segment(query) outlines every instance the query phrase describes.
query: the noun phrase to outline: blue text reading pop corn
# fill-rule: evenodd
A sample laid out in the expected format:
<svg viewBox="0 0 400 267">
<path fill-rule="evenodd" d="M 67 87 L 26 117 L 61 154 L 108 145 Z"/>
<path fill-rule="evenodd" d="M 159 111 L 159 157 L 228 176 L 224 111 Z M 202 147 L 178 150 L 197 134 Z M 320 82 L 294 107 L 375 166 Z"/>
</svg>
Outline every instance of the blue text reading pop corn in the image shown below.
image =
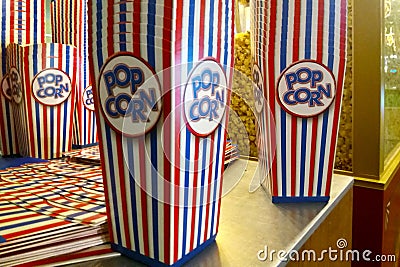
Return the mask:
<svg viewBox="0 0 400 267">
<path fill-rule="evenodd" d="M 326 110 L 332 103 L 336 93 L 336 87 L 335 80 L 329 69 L 322 65 L 313 61 L 302 61 L 293 64 L 280 75 L 277 91 L 279 102 L 284 109 L 293 115 L 301 117 L 309 117 L 317 115 Z"/>
<path fill-rule="evenodd" d="M 126 135 L 133 136 L 144 134 L 150 130 L 156 123 L 159 117 L 161 110 L 161 106 L 160 102 L 161 96 L 161 89 L 158 80 L 153 71 L 144 61 L 129 54 L 118 55 L 110 59 L 106 64 L 101 73 L 100 78 L 99 96 L 102 109 L 107 121 L 113 129 Z"/>
<path fill-rule="evenodd" d="M 204 69 L 201 74 L 194 77 L 191 80 L 193 92 L 193 102 L 191 103 L 189 115 L 191 121 L 198 121 L 201 119 L 207 119 L 211 121 L 219 118 L 219 109 L 225 109 L 225 88 L 221 88 L 219 85 L 221 77 L 218 71 L 214 72 L 210 69 Z M 210 95 L 201 93 L 207 91 L 209 91 Z"/>
<path fill-rule="evenodd" d="M 211 59 L 200 62 L 193 70 L 186 84 L 184 99 L 184 105 L 186 120 L 191 131 L 195 134 L 202 136 L 206 136 L 213 132 L 220 123 L 223 117 L 226 108 L 227 94 L 227 82 L 224 71 L 218 63 Z"/>
<path fill-rule="evenodd" d="M 32 91 L 37 101 L 45 105 L 57 105 L 62 103 L 68 98 L 71 93 L 72 88 L 70 79 L 68 75 L 62 71 L 57 69 L 45 69 L 35 76 L 32 85 Z"/>
</svg>

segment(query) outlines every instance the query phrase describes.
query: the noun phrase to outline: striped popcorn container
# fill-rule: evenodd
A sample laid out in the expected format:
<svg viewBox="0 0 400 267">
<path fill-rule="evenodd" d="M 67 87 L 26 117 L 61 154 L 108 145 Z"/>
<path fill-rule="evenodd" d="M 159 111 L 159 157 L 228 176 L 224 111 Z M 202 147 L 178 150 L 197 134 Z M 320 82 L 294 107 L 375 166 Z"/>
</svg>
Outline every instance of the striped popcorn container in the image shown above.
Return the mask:
<svg viewBox="0 0 400 267">
<path fill-rule="evenodd" d="M 45 159 L 57 158 L 62 157 L 62 153 L 71 150 L 72 142 L 72 130 L 73 108 L 75 104 L 75 87 L 76 81 L 75 74 L 77 71 L 77 48 L 67 45 L 48 43 L 46 44 L 38 44 L 21 47 L 21 68 L 18 80 L 22 82 L 22 90 L 19 90 L 19 95 L 14 96 L 15 100 L 14 111 L 18 132 L 22 133 L 18 140 L 21 155 Z"/>
<path fill-rule="evenodd" d="M 15 130 L 14 118 L 11 97 L 7 92 L 10 92 L 9 88 L 8 79 L 6 57 L 6 53 L 7 45 L 11 43 L 17 43 L 21 44 L 41 42 L 44 41 L 44 24 L 42 20 L 42 11 L 44 4 L 44 0 L 26 2 L 28 1 L 16 0 L 7 1 L 2 0 L 0 5 L 0 22 L 2 31 L 1 38 L 0 83 L 1 89 L 0 98 L 0 108 L 1 112 L 0 119 L 0 147 L 2 155 L 15 155 L 19 153 L 18 149 L 17 136 Z"/>
<path fill-rule="evenodd" d="M 319 201 L 324 202 L 329 200 L 340 114 L 346 57 L 347 19 L 347 0 L 293 1 L 256 1 L 252 2 L 253 21 L 252 26 L 254 44 L 252 49 L 255 96 L 259 130 L 259 144 L 261 171 L 261 177 L 265 179 L 263 184 L 269 189 L 274 203 L 287 202 Z"/>
<path fill-rule="evenodd" d="M 73 144 L 73 148 L 78 148 L 93 145 L 98 143 L 96 119 L 94 109 L 93 97 L 91 81 L 89 69 L 88 48 L 88 27 L 87 0 L 52 0 L 51 5 L 52 32 L 53 38 L 53 42 L 73 45 L 78 48 L 79 60 L 79 69 L 76 91 L 77 89 L 76 106 L 74 113 Z"/>
<path fill-rule="evenodd" d="M 16 44 L 9 44 L 5 50 L 3 51 L 4 53 L 2 65 L 5 70 L 1 71 L 6 74 L 3 77 L 1 87 L 1 100 L 0 102 L 3 116 L 0 116 L 1 126 L 1 146 L 3 155 L 14 155 L 19 153 L 18 145 L 19 129 L 16 130 L 14 116 L 14 103 L 19 100 L 18 96 L 22 90 L 22 80 L 20 79 L 21 61 L 21 47 Z M 6 114 L 7 118 L 4 117 Z"/>
<path fill-rule="evenodd" d="M 96 78 L 93 85 L 99 130 L 100 149 L 112 249 L 150 266 L 182 265 L 208 245 L 213 242 L 218 231 L 226 134 L 225 129 L 227 121 L 227 105 L 230 101 L 230 91 L 233 63 L 233 0 L 215 1 L 123 1 L 89 0 L 89 39 L 92 77 Z"/>
</svg>

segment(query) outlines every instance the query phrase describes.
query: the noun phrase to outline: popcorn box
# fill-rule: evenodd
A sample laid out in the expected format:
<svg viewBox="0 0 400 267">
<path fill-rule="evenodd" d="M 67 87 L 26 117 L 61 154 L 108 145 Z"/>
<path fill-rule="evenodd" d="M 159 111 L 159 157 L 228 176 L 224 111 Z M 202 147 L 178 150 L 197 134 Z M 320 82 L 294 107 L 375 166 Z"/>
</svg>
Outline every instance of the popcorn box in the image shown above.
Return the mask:
<svg viewBox="0 0 400 267">
<path fill-rule="evenodd" d="M 77 48 L 68 45 L 49 43 L 18 47 L 21 51 L 19 63 L 20 68 L 19 70 L 10 65 L 10 72 L 15 74 L 16 79 L 10 80 L 10 86 L 18 88 L 17 93 L 14 94 L 14 111 L 18 132 L 23 134 L 18 134 L 18 140 L 20 155 L 45 159 L 57 158 L 61 157 L 63 152 L 71 150 L 72 142 L 72 128 L 73 110 L 75 103 L 75 93 L 77 65 Z M 9 45 L 9 53 L 13 53 L 17 45 Z"/>
<path fill-rule="evenodd" d="M 274 1 L 252 1 L 252 22 L 253 44 L 252 49 L 254 88 L 259 130 L 260 175 L 262 182 L 271 194 L 273 202 L 328 201 L 334 161 L 343 87 L 346 56 L 347 0 L 301 1 Z"/>
<path fill-rule="evenodd" d="M 233 1 L 212 1 L 206 6 L 194 1 L 93 1 L 89 2 L 89 40 L 92 76 L 99 131 L 101 155 L 112 248 L 128 256 L 151 266 L 182 265 L 214 240 L 218 230 L 226 134 L 227 106 L 229 102 L 233 63 Z M 154 34 L 156 28 L 163 29 L 158 39 Z"/>
<path fill-rule="evenodd" d="M 76 105 L 74 113 L 73 142 L 73 147 L 77 148 L 95 145 L 98 141 L 96 120 L 95 116 L 91 80 L 89 70 L 88 47 L 88 26 L 87 1 L 77 0 L 53 0 L 51 3 L 51 13 L 53 42 L 73 45 L 77 47 L 80 61 L 79 61 L 77 90 Z"/>
<path fill-rule="evenodd" d="M 7 53 L 7 45 L 11 43 L 25 44 L 30 43 L 39 43 L 44 42 L 44 24 L 42 11 L 44 7 L 44 0 L 32 1 L 28 2 L 20 0 L 3 1 L 0 2 L 0 22 L 2 31 L 1 38 L 0 83 L 0 108 L 1 112 L 0 119 L 0 143 L 1 155 L 6 156 L 15 155 L 19 153 L 18 148 L 17 137 L 15 129 L 13 105 L 12 104 L 12 97 L 6 92 L 10 92 L 9 81 L 7 71 L 6 55 Z"/>
</svg>

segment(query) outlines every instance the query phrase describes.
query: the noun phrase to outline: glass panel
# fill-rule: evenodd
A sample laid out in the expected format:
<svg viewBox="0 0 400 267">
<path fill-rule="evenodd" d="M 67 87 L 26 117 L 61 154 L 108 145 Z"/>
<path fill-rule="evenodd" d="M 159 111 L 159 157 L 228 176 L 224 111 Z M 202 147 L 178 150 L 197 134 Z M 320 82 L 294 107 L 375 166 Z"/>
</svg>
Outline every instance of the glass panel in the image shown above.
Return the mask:
<svg viewBox="0 0 400 267">
<path fill-rule="evenodd" d="M 352 38 L 353 33 L 352 16 L 352 1 L 348 1 L 348 28 L 347 35 L 348 33 L 347 48 L 347 57 L 345 79 L 343 95 L 342 106 L 338 139 L 335 164 L 335 169 L 346 171 L 352 171 L 353 159 L 353 152 L 352 147 L 353 133 L 352 129 L 353 127 L 352 123 L 353 113 L 352 97 L 353 87 L 353 74 L 352 70 L 353 62 L 353 54 L 352 49 L 353 45 Z"/>
<path fill-rule="evenodd" d="M 255 116 L 253 112 L 254 108 L 254 102 L 252 85 L 251 80 L 251 68 L 250 19 L 249 0 L 238 0 L 236 8 L 236 32 L 235 36 L 234 53 L 235 63 L 234 61 L 235 72 L 233 76 L 233 84 L 228 129 L 228 135 L 234 145 L 238 146 L 239 153 L 243 156 L 257 157 L 256 135 Z"/>
<path fill-rule="evenodd" d="M 400 0 L 385 0 L 385 10 L 384 31 L 385 35 L 384 44 L 384 83 L 385 87 L 384 106 L 384 140 L 383 149 L 385 161 L 385 166 L 400 144 L 400 78 L 399 74 L 400 68 L 400 17 Z"/>
</svg>

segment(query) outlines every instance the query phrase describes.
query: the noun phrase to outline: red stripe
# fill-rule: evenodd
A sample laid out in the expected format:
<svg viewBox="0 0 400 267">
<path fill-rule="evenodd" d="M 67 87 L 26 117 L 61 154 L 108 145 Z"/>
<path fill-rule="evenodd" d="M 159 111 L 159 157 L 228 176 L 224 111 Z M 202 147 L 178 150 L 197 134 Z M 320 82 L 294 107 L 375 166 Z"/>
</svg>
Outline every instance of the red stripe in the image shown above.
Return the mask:
<svg viewBox="0 0 400 267">
<path fill-rule="evenodd" d="M 178 249 L 180 241 L 179 238 L 179 206 L 180 174 L 180 146 L 181 138 L 180 134 L 181 114 L 179 107 L 175 111 L 175 136 L 174 161 L 175 165 L 174 170 L 174 183 L 173 181 L 174 189 L 174 215 L 173 226 L 174 230 L 173 243 L 174 244 L 173 251 L 173 258 L 172 262 L 178 261 Z M 176 20 L 175 45 L 175 65 L 178 66 L 181 64 L 181 48 L 180 50 L 182 39 L 182 29 L 183 25 L 182 21 L 183 15 L 183 0 L 177 0 L 176 7 L 176 15 L 175 22 Z M 175 106 L 180 105 L 181 101 L 181 91 L 179 85 L 181 84 L 180 80 L 179 69 L 175 73 L 175 84 L 172 86 L 178 85 L 175 89 Z"/>
<path fill-rule="evenodd" d="M 314 117 L 312 120 L 311 146 L 310 153 L 310 166 L 309 183 L 308 196 L 312 196 L 313 192 L 315 176 L 315 169 L 316 143 L 317 137 L 318 121 L 318 117 Z M 317 37 L 317 56 L 316 61 L 322 63 L 322 54 L 323 44 L 323 31 L 324 25 L 323 27 L 324 21 L 324 0 L 319 0 L 318 5 L 318 31 L 319 33 Z"/>
<path fill-rule="evenodd" d="M 270 32 L 269 37 L 268 60 L 268 65 L 267 63 L 269 78 L 269 87 L 268 85 L 269 91 L 269 96 L 275 96 L 275 64 L 275 45 L 276 25 L 277 15 L 276 17 L 277 9 L 277 1 L 271 1 L 270 12 Z M 277 161 L 276 155 L 275 154 L 272 163 L 272 196 L 278 196 L 278 192 Z M 275 101 L 276 101 L 274 97 L 269 97 L 269 104 L 271 109 L 272 117 L 275 118 Z M 276 134 L 271 135 L 271 147 L 276 147 Z M 275 126 L 272 120 L 270 120 L 270 129 L 275 129 Z"/>
<path fill-rule="evenodd" d="M 110 248 L 103 248 L 105 249 L 101 249 L 93 251 L 85 252 L 81 252 L 54 257 L 41 260 L 33 261 L 25 264 L 19 265 L 17 266 L 20 267 L 27 267 L 44 265 L 48 265 L 65 261 L 68 261 L 72 259 L 79 259 L 98 255 L 105 254 L 113 252 Z"/>
<path fill-rule="evenodd" d="M 291 119 L 291 196 L 296 196 L 296 185 L 297 187 L 296 179 L 296 175 L 297 165 L 296 161 L 297 151 L 297 123 L 298 119 L 292 116 Z M 301 15 L 300 17 L 301 2 L 298 0 L 295 1 L 294 19 L 293 44 L 293 62 L 299 61 L 299 43 L 300 27 L 300 23 Z"/>
<path fill-rule="evenodd" d="M 190 251 L 194 250 L 194 245 L 195 241 L 194 236 L 197 228 L 196 226 L 196 210 L 197 202 L 196 204 L 197 194 L 198 173 L 199 155 L 199 149 L 200 137 L 194 135 L 194 160 L 193 164 L 194 168 L 193 179 L 193 188 L 191 189 L 193 193 L 192 198 L 192 209 L 191 217 L 190 246 Z M 199 53 L 198 58 L 199 61 L 204 58 L 205 26 L 205 20 L 201 19 L 199 27 L 199 41 L 198 45 L 199 49 L 198 48 Z M 205 0 L 201 0 L 200 9 L 200 18 L 204 18 L 205 16 Z M 198 224 L 202 222 L 197 222 Z M 218 2 L 221 4 L 221 1 Z"/>
<path fill-rule="evenodd" d="M 13 204 L 9 204 L 12 205 L 8 207 L 4 207 L 0 208 L 0 212 L 14 210 L 21 209 L 18 207 L 13 205 Z"/>
<path fill-rule="evenodd" d="M 9 240 L 13 238 L 20 237 L 25 235 L 37 233 L 41 231 L 48 230 L 52 229 L 53 228 L 69 224 L 71 223 L 67 221 L 61 221 L 59 222 L 53 223 L 36 227 L 23 230 L 3 235 L 3 237 L 7 240 Z"/>
<path fill-rule="evenodd" d="M 331 138 L 330 154 L 328 166 L 327 182 L 326 185 L 325 196 L 328 196 L 330 193 L 331 181 L 333 173 L 333 166 L 335 155 L 336 144 L 338 132 L 339 121 L 340 111 L 343 89 L 344 80 L 344 76 L 346 61 L 346 40 L 347 15 L 345 11 L 347 8 L 347 0 L 342 0 L 340 12 L 341 12 L 340 25 L 341 32 L 340 33 L 340 54 L 339 71 L 337 81 L 337 89 L 335 101 L 335 105 L 333 123 L 332 137 Z"/>
<path fill-rule="evenodd" d="M 26 38 L 26 44 L 31 44 L 33 40 L 31 40 L 31 18 L 32 20 L 34 16 L 31 16 L 31 11 L 30 4 L 27 3 L 26 12 L 26 30 L 25 34 Z M 39 17 L 38 19 L 40 19 Z"/>
<path fill-rule="evenodd" d="M 30 213 L 28 214 L 16 217 L 9 218 L 7 219 L 0 219 L 0 224 L 3 223 L 13 222 L 19 220 L 28 219 L 26 218 L 31 218 L 39 216 L 41 216 L 41 214 L 37 213 L 36 214 Z"/>
<path fill-rule="evenodd" d="M 10 5 L 11 9 L 10 16 L 10 20 L 11 22 L 15 22 L 15 11 L 13 11 L 13 6 L 14 8 L 15 4 L 14 0 L 10 0 Z M 10 31 L 10 43 L 16 43 L 14 37 L 15 39 L 14 33 L 15 29 L 14 29 Z"/>
<path fill-rule="evenodd" d="M 110 204 L 112 200 L 110 197 L 108 185 L 107 181 L 106 168 L 106 159 L 104 151 L 105 151 L 104 142 L 99 142 L 100 161 L 102 173 L 104 188 L 106 210 L 108 221 L 108 230 L 111 243 L 115 243 L 112 225 L 112 220 Z M 102 125 L 101 122 L 100 106 L 98 99 L 99 99 L 98 92 L 97 83 L 93 81 L 92 87 L 93 89 L 96 118 L 96 122 L 99 127 Z M 95 62 L 93 55 L 97 51 L 92 52 L 89 48 L 89 64 L 90 76 L 94 78 L 95 77 L 95 69 L 94 67 L 97 62 Z M 88 39 L 88 43 L 92 47 L 93 42 L 93 38 L 92 36 L 94 27 L 88 27 L 89 32 Z M 88 25 L 93 25 L 93 16 L 97 16 L 88 10 Z M 103 132 L 99 131 L 98 136 L 100 140 L 105 140 L 105 136 L 103 136 Z M 96 0 L 88 0 L 88 7 L 92 7 Z M 108 6 L 105 7 L 108 8 Z"/>
<path fill-rule="evenodd" d="M 122 140 L 122 136 L 119 134 L 115 133 L 116 151 L 118 151 L 117 156 L 119 165 L 118 167 L 119 171 L 118 173 L 120 186 L 118 187 L 121 197 L 122 213 L 123 221 L 120 220 L 120 224 L 122 224 L 123 230 L 124 228 L 126 243 L 126 248 L 131 249 L 132 249 L 129 232 L 130 234 L 128 222 L 129 224 L 128 213 L 129 212 L 130 212 L 127 207 L 127 199 L 129 199 L 127 196 L 127 189 L 125 183 L 125 178 L 124 169 L 126 165 L 125 164 L 123 156 Z"/>
<path fill-rule="evenodd" d="M 170 71 L 164 71 L 163 76 L 164 87 L 167 88 L 168 92 L 163 91 L 164 117 L 164 131 L 163 135 L 164 139 L 164 180 L 165 178 L 164 187 L 164 192 L 165 202 L 163 203 L 164 211 L 164 227 L 163 225 L 164 233 L 164 261 L 167 265 L 171 265 L 171 253 L 170 249 L 171 235 L 170 227 L 171 219 L 171 201 L 170 196 L 171 192 L 170 188 L 171 178 L 171 167 L 169 159 L 171 155 L 171 120 L 168 116 L 170 115 L 171 109 L 171 75 Z M 171 41 L 172 17 L 172 8 L 172 0 L 165 0 L 164 16 L 163 43 L 163 48 L 168 51 L 172 51 Z M 163 53 L 163 69 L 166 70 L 171 68 L 171 55 L 167 53 Z"/>
<path fill-rule="evenodd" d="M 62 119 L 62 108 L 60 107 L 58 108 L 56 108 L 56 120 L 55 125 L 56 129 L 61 129 L 62 122 L 61 117 Z M 57 133 L 56 142 L 56 151 L 61 151 L 61 138 L 60 138 Z M 61 71 L 62 67 L 62 60 L 58 60 L 58 67 Z M 65 117 L 64 119 L 66 119 Z"/>
<path fill-rule="evenodd" d="M 147 195 L 146 190 L 147 186 L 146 182 L 146 165 L 145 160 L 140 160 L 140 171 L 141 199 L 142 217 L 143 237 L 144 245 L 144 249 L 145 255 L 149 255 L 149 227 L 148 214 L 149 204 L 147 200 Z M 143 136 L 141 137 L 140 137 L 138 142 L 139 144 L 139 155 L 140 159 L 145 159 L 146 156 L 145 151 L 145 137 Z"/>
<path fill-rule="evenodd" d="M 293 62 L 295 62 L 299 60 L 299 44 L 300 34 L 301 10 L 301 0 L 296 0 L 295 3 L 294 18 L 294 22 L 293 41 Z"/>
<path fill-rule="evenodd" d="M 41 23 L 40 24 L 41 29 L 40 38 L 41 36 L 40 40 L 40 43 L 44 43 L 45 41 L 45 23 L 43 22 Z M 42 12 L 44 11 L 45 9 L 46 4 L 45 0 L 40 0 L 42 1 L 41 4 Z M 44 14 L 42 13 L 42 15 L 41 19 L 45 20 L 42 18 L 44 18 Z"/>
<path fill-rule="evenodd" d="M 232 88 L 233 75 L 234 63 L 234 48 L 233 44 L 234 38 L 235 33 L 234 28 L 235 15 L 234 10 L 234 1 L 230 1 L 231 5 L 229 11 L 230 9 L 230 14 L 232 23 L 231 30 L 231 51 L 229 51 L 231 58 L 230 62 L 230 66 L 229 66 L 231 71 L 230 74 L 228 87 L 230 91 Z M 218 211 L 216 227 L 216 232 L 218 232 L 219 228 L 220 219 L 221 201 L 219 198 L 218 209 Z M 221 179 L 220 183 L 221 183 L 220 189 L 219 196 L 221 198 L 222 197 L 222 193 L 223 177 L 224 169 L 222 166 L 221 170 L 220 179 Z M 227 143 L 226 140 L 227 130 L 225 130 L 224 133 L 224 147 L 225 149 Z M 226 114 L 225 127 L 227 127 L 229 119 L 229 113 L 227 112 Z M 227 103 L 231 103 L 231 93 L 229 90 L 228 93 Z M 225 161 L 225 151 L 223 152 L 222 163 L 226 162 Z M 226 16 L 228 15 L 227 13 Z"/>
<path fill-rule="evenodd" d="M 205 210 L 205 227 L 203 239 L 203 242 L 209 239 L 208 231 L 209 227 L 210 207 L 210 202 L 212 186 L 213 161 L 214 147 L 214 145 L 215 133 L 211 135 L 210 148 L 210 159 L 208 168 L 209 168 L 208 176 L 208 180 L 206 184 L 205 183 L 205 188 L 207 188 L 207 198 Z"/>
<path fill-rule="evenodd" d="M 29 77 L 30 75 L 29 70 L 30 64 L 26 63 L 29 62 L 29 53 L 32 48 L 28 46 L 23 48 L 24 54 L 24 72 L 23 70 L 24 76 L 21 78 L 25 80 L 25 89 L 26 95 L 25 99 L 27 107 L 27 110 L 25 110 L 26 115 L 25 116 L 26 120 L 27 118 L 28 129 L 25 129 L 29 132 L 30 138 L 28 144 L 30 148 L 30 156 L 35 156 L 35 151 L 34 140 L 35 140 L 33 128 L 33 127 L 37 128 L 33 124 L 33 117 L 32 115 L 34 111 L 32 107 L 32 97 L 27 97 L 31 95 L 30 81 Z M 21 114 L 24 115 L 24 113 Z"/>
<path fill-rule="evenodd" d="M 197 198 L 198 182 L 198 174 L 199 154 L 199 144 L 200 138 L 196 137 L 195 140 L 194 149 L 195 147 L 194 154 L 194 159 L 193 166 L 194 164 L 193 177 L 193 187 L 188 191 L 192 190 L 193 194 L 192 199 L 192 205 L 191 224 L 190 245 L 190 251 L 192 251 L 193 250 L 195 241 L 194 236 L 196 229 L 196 209 L 197 204 L 196 202 Z M 200 223 L 202 222 L 197 222 L 197 224 Z"/>
<path fill-rule="evenodd" d="M 199 28 L 199 50 L 198 48 L 199 54 L 199 59 L 202 59 L 204 56 L 204 39 L 205 19 L 200 19 Z M 205 0 L 201 0 L 200 9 L 200 18 L 205 18 Z M 220 0 L 219 2 L 221 2 Z"/>
<path fill-rule="evenodd" d="M 323 63 L 322 62 L 323 41 L 324 17 L 324 0 L 319 0 L 318 5 L 318 33 L 319 33 L 317 37 L 317 62 Z"/>
<path fill-rule="evenodd" d="M 71 110 L 70 112 L 70 116 L 68 116 L 69 122 L 70 128 L 69 126 L 69 131 L 67 139 L 66 150 L 68 151 L 72 150 L 72 145 L 73 125 L 73 115 L 75 103 L 77 79 L 75 75 L 77 73 L 78 63 L 78 56 L 77 52 L 78 52 L 76 48 L 73 48 L 73 52 L 74 56 L 73 57 L 74 61 L 72 73 L 71 87 L 75 90 L 71 90 L 70 97 L 70 98 L 67 103 L 64 104 L 69 105 L 70 105 Z M 57 157 L 61 157 L 63 152 L 59 151 L 59 153 Z"/>
<path fill-rule="evenodd" d="M 37 140 L 40 147 L 43 148 L 42 153 L 39 157 L 42 158 L 48 159 L 49 157 L 49 145 L 50 139 L 48 131 L 50 130 L 50 135 L 52 134 L 53 130 L 54 129 L 50 129 L 50 126 L 48 122 L 47 115 L 47 110 L 53 108 L 40 104 L 41 108 L 38 111 L 43 110 L 43 114 L 42 118 L 43 122 L 43 133 L 42 133 L 44 138 L 39 137 Z M 41 70 L 39 67 L 38 72 L 39 72 L 49 67 L 47 66 L 46 65 L 46 59 L 47 53 L 46 51 L 47 45 L 42 45 L 42 53 L 41 51 L 42 57 L 42 63 Z M 40 120 L 40 115 L 36 114 L 39 118 L 37 116 L 36 119 Z M 35 55 L 39 61 L 39 59 L 40 55 Z"/>
<path fill-rule="evenodd" d="M 106 215 L 102 214 L 98 214 L 82 219 L 82 223 L 91 224 L 95 223 L 96 220 L 101 219 L 105 219 Z M 130 244 L 129 232 L 126 233 L 127 247 L 128 249 L 132 250 L 132 248 Z M 126 221 L 125 225 L 128 225 L 128 221 Z M 77 220 L 79 220 L 78 218 Z"/>
</svg>

